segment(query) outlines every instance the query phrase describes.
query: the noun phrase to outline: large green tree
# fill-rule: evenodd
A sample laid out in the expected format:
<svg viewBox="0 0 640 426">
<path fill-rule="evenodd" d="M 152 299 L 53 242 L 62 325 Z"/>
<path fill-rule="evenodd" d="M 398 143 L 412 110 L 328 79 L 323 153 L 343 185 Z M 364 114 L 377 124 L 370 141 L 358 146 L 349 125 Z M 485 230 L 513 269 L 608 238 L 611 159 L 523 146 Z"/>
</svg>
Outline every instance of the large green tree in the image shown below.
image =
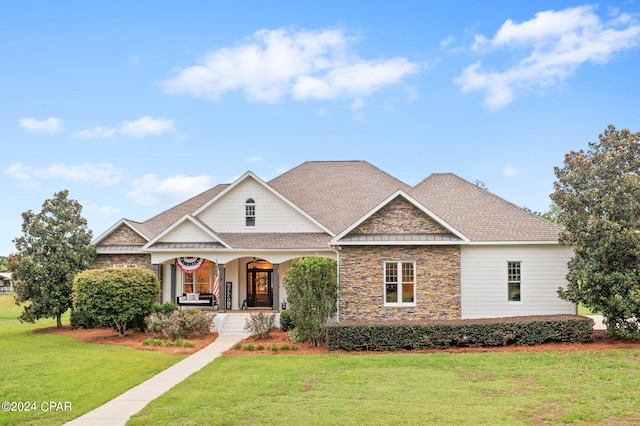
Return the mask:
<svg viewBox="0 0 640 426">
<path fill-rule="evenodd" d="M 575 251 L 574 256 L 569 263 L 568 288 L 559 291 L 560 296 L 575 303 L 580 303 L 604 315 L 610 334 L 639 337 L 640 310 L 640 133 L 632 133 L 626 129 L 619 131 L 611 124 L 599 137 L 599 142 L 590 142 L 588 150 L 572 151 L 565 156 L 564 167 L 554 169 L 557 180 L 554 184 L 555 190 L 551 197 L 559 208 L 558 219 L 566 227 L 559 240 L 563 243 L 572 245 Z"/>
<path fill-rule="evenodd" d="M 13 240 L 18 253 L 9 255 L 7 262 L 8 269 L 12 272 L 15 299 L 17 304 L 23 304 L 23 311 L 19 319 L 26 322 L 34 322 L 41 318 L 56 318 L 58 327 L 62 327 L 61 317 L 72 305 L 72 283 L 76 273 L 89 267 L 95 256 L 95 247 L 91 245 L 92 233 L 87 227 L 87 221 L 81 216 L 82 206 L 76 201 L 68 198 L 68 191 L 64 190 L 54 194 L 54 198 L 46 200 L 43 204 L 41 212 L 35 213 L 30 210 L 23 213 L 22 236 Z"/>
<path fill-rule="evenodd" d="M 284 283 L 290 308 L 291 319 L 300 339 L 304 341 L 310 341 L 316 346 L 320 346 L 326 339 L 326 329 L 329 318 L 337 312 L 337 297 L 338 293 L 337 274 L 337 264 L 334 260 L 316 256 L 296 260 L 284 276 Z"/>
</svg>

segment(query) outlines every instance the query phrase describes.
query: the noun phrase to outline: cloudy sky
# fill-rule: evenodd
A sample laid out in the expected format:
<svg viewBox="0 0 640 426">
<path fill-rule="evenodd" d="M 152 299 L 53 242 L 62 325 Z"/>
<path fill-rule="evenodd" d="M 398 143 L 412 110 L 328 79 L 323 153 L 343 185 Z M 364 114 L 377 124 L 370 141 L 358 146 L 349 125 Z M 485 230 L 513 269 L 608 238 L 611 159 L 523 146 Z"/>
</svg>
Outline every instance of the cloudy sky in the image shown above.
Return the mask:
<svg viewBox="0 0 640 426">
<path fill-rule="evenodd" d="M 634 0 L 588 3 L 561 1 L 339 1 L 303 2 L 266 0 L 233 2 L 79 1 L 4 2 L 0 16 L 0 182 L 3 202 L 0 211 L 0 256 L 14 252 L 13 239 L 21 234 L 22 211 L 40 211 L 43 202 L 64 188 L 85 207 L 83 211 L 96 238 L 121 218 L 142 221 L 218 183 L 229 183 L 250 169 L 266 181 L 307 160 L 365 160 L 412 185 L 434 172 L 453 172 L 470 181 L 481 180 L 493 192 L 518 205 L 541 211 L 547 210 L 554 179 L 553 166 L 561 166 L 566 152 L 587 147 L 609 124 L 639 132 L 640 4 Z"/>
</svg>

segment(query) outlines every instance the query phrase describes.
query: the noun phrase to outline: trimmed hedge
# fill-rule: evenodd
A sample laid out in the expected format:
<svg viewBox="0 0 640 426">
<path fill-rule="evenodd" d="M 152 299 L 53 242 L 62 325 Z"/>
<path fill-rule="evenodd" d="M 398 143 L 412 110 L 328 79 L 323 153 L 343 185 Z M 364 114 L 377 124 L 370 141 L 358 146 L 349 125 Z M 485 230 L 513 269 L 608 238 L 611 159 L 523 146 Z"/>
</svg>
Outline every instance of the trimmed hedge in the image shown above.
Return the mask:
<svg viewBox="0 0 640 426">
<path fill-rule="evenodd" d="M 408 349 L 446 349 L 453 346 L 464 347 L 503 346 L 514 344 L 533 345 L 548 342 L 587 342 L 592 341 L 593 319 L 576 315 L 553 315 L 551 316 L 539 316 L 481 319 L 416 322 L 365 323 L 361 322 L 342 322 L 330 324 L 327 329 L 327 345 L 329 350 L 362 351 L 390 351 Z"/>
</svg>

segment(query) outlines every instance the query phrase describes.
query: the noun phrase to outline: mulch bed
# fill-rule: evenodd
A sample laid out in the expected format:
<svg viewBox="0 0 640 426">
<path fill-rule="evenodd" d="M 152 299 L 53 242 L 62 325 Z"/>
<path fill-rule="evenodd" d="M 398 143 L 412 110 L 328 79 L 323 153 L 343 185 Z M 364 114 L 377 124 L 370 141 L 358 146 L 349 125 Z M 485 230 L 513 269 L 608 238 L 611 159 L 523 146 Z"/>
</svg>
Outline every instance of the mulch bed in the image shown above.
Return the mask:
<svg viewBox="0 0 640 426">
<path fill-rule="evenodd" d="M 128 330 L 122 338 L 113 329 L 82 329 L 72 330 L 68 325 L 61 329 L 51 327 L 34 330 L 38 333 L 47 333 L 67 336 L 79 340 L 92 343 L 128 346 L 139 350 L 160 351 L 175 355 L 191 354 L 205 347 L 217 338 L 218 333 L 209 333 L 197 338 L 191 338 L 185 339 L 194 344 L 194 347 L 160 346 L 146 346 L 141 343 L 150 336 L 138 330 Z M 603 331 L 594 331 L 592 343 L 548 343 L 530 346 L 524 345 L 515 345 L 496 347 L 460 348 L 456 347 L 445 350 L 421 350 L 399 351 L 409 353 L 427 353 L 450 352 L 454 353 L 471 352 L 510 352 L 553 351 L 595 351 L 626 348 L 640 350 L 640 340 L 605 337 Z M 230 356 L 253 356 L 287 354 L 310 354 L 349 353 L 342 351 L 329 351 L 324 347 L 316 347 L 307 342 L 295 343 L 290 340 L 288 333 L 284 332 L 275 328 L 267 339 L 246 338 L 241 343 L 241 348 L 231 348 L 223 354 Z M 289 350 L 279 350 L 284 345 L 289 345 Z M 254 347 L 251 351 L 245 348 L 252 343 Z M 381 353 L 379 352 L 352 352 L 357 354 L 368 353 Z M 266 348 L 261 350 L 256 349 L 260 344 Z M 278 351 L 270 350 L 274 346 L 279 347 Z"/>
</svg>

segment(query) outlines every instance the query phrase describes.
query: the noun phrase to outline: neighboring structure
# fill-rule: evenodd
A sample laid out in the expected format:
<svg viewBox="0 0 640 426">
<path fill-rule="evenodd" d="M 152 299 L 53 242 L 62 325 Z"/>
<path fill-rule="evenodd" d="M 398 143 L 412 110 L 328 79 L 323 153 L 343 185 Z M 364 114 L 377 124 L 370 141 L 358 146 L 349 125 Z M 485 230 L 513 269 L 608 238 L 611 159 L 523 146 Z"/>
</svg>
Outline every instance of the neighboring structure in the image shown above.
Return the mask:
<svg viewBox="0 0 640 426">
<path fill-rule="evenodd" d="M 12 291 L 11 273 L 7 272 L 0 272 L 0 293 L 7 293 Z"/>
<path fill-rule="evenodd" d="M 258 307 L 278 311 L 286 299 L 282 278 L 294 259 L 317 255 L 338 260 L 339 294 L 338 320 L 445 319 L 576 313 L 576 306 L 557 297 L 557 289 L 564 286 L 571 249 L 557 244 L 560 228 L 452 174 L 434 174 L 412 187 L 364 161 L 337 161 L 332 162 L 306 162 L 266 183 L 249 171 L 231 184 L 218 185 L 144 222 L 122 219 L 95 240 L 98 255 L 92 267 L 143 267 L 155 270 L 162 283 L 162 300 L 192 304 L 207 304 L 211 293 L 216 294 L 219 282 L 219 311 Z"/>
</svg>

